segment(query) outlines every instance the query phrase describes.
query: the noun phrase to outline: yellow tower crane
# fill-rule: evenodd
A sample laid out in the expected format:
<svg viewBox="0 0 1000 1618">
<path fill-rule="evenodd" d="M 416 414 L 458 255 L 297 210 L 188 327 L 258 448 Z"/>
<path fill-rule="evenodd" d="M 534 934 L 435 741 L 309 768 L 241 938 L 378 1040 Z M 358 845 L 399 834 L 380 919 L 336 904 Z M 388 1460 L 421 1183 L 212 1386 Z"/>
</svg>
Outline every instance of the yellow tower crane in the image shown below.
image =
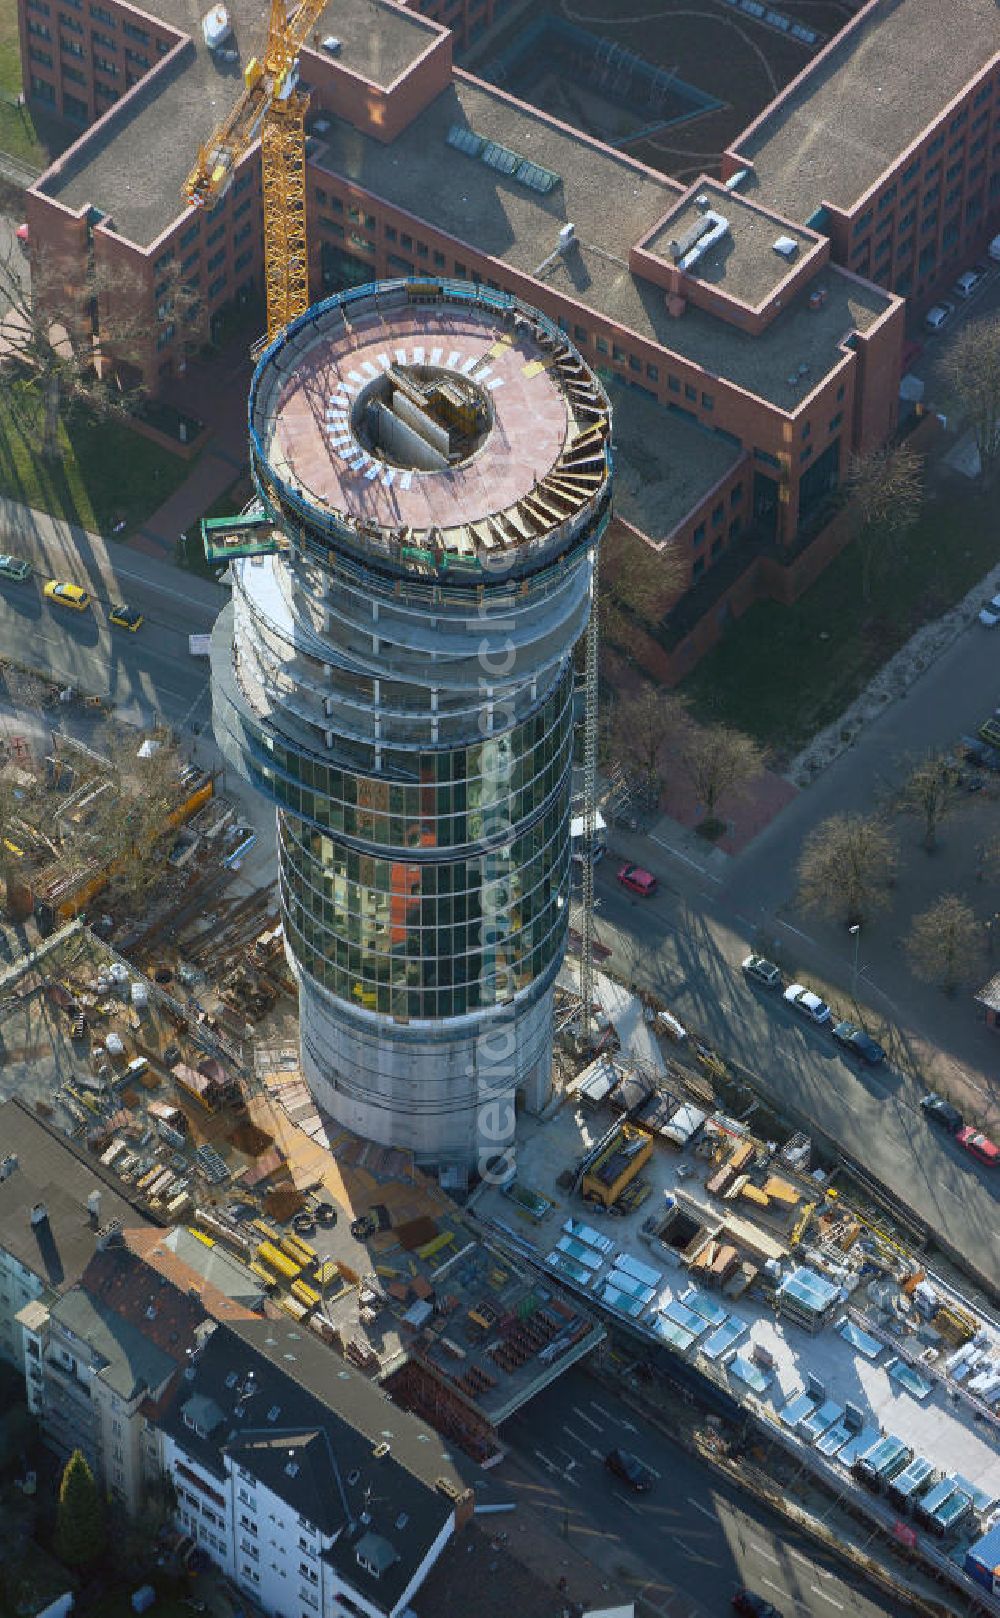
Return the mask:
<svg viewBox="0 0 1000 1618">
<path fill-rule="evenodd" d="M 261 142 L 267 334 L 271 340 L 309 306 L 305 184 L 305 117 L 309 96 L 298 88 L 298 52 L 329 0 L 301 0 L 288 12 L 285 0 L 271 0 L 269 30 L 263 60 L 251 57 L 244 71 L 244 89 L 235 106 L 199 151 L 198 160 L 184 184 L 184 196 L 192 206 L 209 206 L 221 197 L 231 182 L 234 169 L 259 136 Z"/>
</svg>

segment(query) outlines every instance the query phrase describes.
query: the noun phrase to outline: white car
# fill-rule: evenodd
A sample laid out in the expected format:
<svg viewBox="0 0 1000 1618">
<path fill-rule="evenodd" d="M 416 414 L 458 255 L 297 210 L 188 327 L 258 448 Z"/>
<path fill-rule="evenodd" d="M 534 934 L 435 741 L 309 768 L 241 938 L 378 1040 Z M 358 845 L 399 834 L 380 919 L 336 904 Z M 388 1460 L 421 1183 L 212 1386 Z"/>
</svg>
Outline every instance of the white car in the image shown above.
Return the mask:
<svg viewBox="0 0 1000 1618">
<path fill-rule="evenodd" d="M 825 1025 L 831 1021 L 831 1010 L 821 998 L 802 984 L 794 983 L 784 991 L 784 1000 L 806 1019 L 818 1025 Z"/>
<path fill-rule="evenodd" d="M 983 272 L 976 269 L 970 269 L 961 275 L 951 289 L 952 295 L 964 300 L 969 298 L 975 289 L 984 278 Z"/>
<path fill-rule="evenodd" d="M 954 305 L 946 300 L 943 300 L 930 308 L 924 318 L 924 325 L 930 332 L 938 331 L 948 320 L 954 312 Z"/>
<path fill-rule="evenodd" d="M 987 627 L 994 627 L 1000 624 L 1000 592 L 983 605 L 978 615 L 980 623 Z"/>
</svg>

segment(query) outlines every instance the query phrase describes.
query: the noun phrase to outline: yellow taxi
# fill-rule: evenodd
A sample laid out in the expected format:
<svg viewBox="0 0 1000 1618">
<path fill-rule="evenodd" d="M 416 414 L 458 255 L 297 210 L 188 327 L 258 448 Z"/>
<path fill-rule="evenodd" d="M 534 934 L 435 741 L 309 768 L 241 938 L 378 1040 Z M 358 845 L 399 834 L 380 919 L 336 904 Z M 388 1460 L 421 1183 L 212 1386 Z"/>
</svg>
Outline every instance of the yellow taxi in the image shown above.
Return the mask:
<svg viewBox="0 0 1000 1618">
<path fill-rule="evenodd" d="M 144 621 L 144 615 L 140 612 L 125 605 L 121 604 L 112 606 L 109 611 L 109 621 L 113 625 L 133 633 L 137 632 Z"/>
<path fill-rule="evenodd" d="M 53 602 L 67 607 L 75 611 L 82 612 L 90 606 L 91 598 L 88 592 L 81 587 L 70 582 L 55 580 L 48 580 L 43 587 L 43 596 Z"/>
</svg>

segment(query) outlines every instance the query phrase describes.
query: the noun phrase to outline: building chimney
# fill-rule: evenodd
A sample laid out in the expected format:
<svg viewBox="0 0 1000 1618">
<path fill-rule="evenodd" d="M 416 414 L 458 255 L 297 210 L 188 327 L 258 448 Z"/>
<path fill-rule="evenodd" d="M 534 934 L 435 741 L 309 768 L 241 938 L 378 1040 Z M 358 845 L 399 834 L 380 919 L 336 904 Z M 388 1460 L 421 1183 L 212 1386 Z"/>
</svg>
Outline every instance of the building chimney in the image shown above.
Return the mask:
<svg viewBox="0 0 1000 1618">
<path fill-rule="evenodd" d="M 44 1202 L 37 1202 L 31 1206 L 30 1215 L 30 1222 L 33 1227 L 37 1227 L 48 1221 L 48 1211 Z"/>
<path fill-rule="evenodd" d="M 89 1217 L 92 1225 L 96 1230 L 100 1223 L 101 1194 L 100 1190 L 96 1188 L 89 1193 L 87 1200 L 87 1208 Z"/>
<path fill-rule="evenodd" d="M 113 1217 L 106 1225 L 98 1228 L 96 1241 L 98 1250 L 102 1251 L 112 1246 L 123 1246 L 122 1230 L 120 1220 Z"/>
</svg>

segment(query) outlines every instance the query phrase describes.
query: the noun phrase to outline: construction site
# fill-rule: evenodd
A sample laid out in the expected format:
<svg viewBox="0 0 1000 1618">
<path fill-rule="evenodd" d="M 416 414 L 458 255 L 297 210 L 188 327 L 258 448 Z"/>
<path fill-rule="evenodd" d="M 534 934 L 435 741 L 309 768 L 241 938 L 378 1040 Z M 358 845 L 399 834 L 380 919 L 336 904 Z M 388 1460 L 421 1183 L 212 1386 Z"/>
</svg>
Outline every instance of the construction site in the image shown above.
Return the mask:
<svg viewBox="0 0 1000 1618">
<path fill-rule="evenodd" d="M 63 1129 L 118 1179 L 155 1221 L 185 1225 L 243 1265 L 262 1312 L 276 1309 L 303 1323 L 482 1462 L 499 1453 L 495 1427 L 564 1368 L 592 1350 L 604 1333 L 590 1312 L 568 1302 L 478 1232 L 440 1188 L 403 1152 L 376 1146 L 343 1129 L 326 1129 L 299 1075 L 294 1044 L 281 1044 L 293 1003 L 277 1004 L 291 985 L 275 961 L 274 930 L 265 928 L 245 949 L 245 963 L 210 984 L 204 971 L 171 951 L 160 955 L 177 963 L 167 984 L 143 976 L 80 921 L 72 921 L 6 970 L 0 980 L 0 1066 L 5 1090 Z M 255 1051 L 228 1038 L 217 1014 L 232 994 L 232 974 L 268 984 L 277 1001 Z M 239 917 L 226 934 L 210 925 L 217 955 L 240 927 Z M 196 989 L 196 996 L 178 997 L 177 982 Z"/>
</svg>

